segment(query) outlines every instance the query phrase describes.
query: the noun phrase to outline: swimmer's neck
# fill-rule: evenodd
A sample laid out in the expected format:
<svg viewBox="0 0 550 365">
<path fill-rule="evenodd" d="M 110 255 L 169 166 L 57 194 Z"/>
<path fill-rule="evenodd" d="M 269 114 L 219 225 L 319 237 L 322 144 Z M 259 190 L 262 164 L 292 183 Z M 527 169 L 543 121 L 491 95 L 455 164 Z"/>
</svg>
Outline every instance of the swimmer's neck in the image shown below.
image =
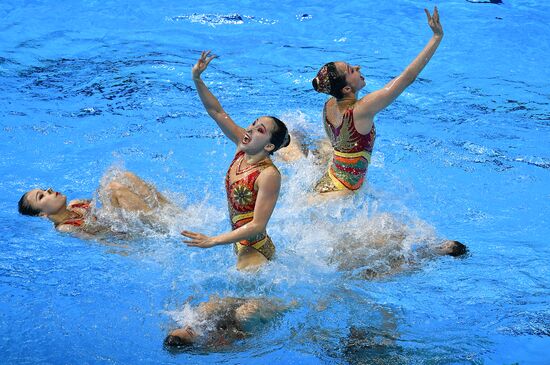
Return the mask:
<svg viewBox="0 0 550 365">
<path fill-rule="evenodd" d="M 250 154 L 245 152 L 244 157 L 245 162 L 250 165 L 256 164 L 257 163 L 267 158 L 269 158 L 269 154 L 264 150 L 261 151 L 255 154 Z"/>
<path fill-rule="evenodd" d="M 336 99 L 337 103 L 348 103 L 357 101 L 357 97 L 356 93 L 351 93 L 347 95 L 344 95 L 341 99 Z"/>
<path fill-rule="evenodd" d="M 47 215 L 47 218 L 57 225 L 58 224 L 62 224 L 73 217 L 73 213 L 68 209 L 67 210 L 67 206 L 63 206 L 59 211 L 54 214 L 51 214 Z"/>
<path fill-rule="evenodd" d="M 340 110 L 345 109 L 351 106 L 356 103 L 357 99 L 357 98 L 355 93 L 351 93 L 346 95 L 339 99 L 336 99 L 336 104 Z"/>
</svg>

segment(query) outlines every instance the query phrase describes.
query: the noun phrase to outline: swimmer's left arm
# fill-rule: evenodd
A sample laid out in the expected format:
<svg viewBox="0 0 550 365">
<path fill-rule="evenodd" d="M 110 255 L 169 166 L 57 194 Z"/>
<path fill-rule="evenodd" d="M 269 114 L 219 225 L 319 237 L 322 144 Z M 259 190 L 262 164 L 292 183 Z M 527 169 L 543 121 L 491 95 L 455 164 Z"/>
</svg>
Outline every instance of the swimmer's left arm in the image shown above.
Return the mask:
<svg viewBox="0 0 550 365">
<path fill-rule="evenodd" d="M 256 181 L 258 188 L 258 192 L 254 212 L 254 217 L 252 221 L 230 232 L 228 232 L 212 237 L 199 233 L 187 231 L 183 231 L 180 233 L 191 240 L 183 240 L 188 246 L 192 247 L 209 248 L 217 245 L 233 243 L 255 236 L 265 231 L 268 222 L 274 209 L 279 194 L 281 179 L 280 174 L 274 167 L 269 167 L 262 172 Z"/>
<path fill-rule="evenodd" d="M 406 68 L 401 74 L 390 81 L 381 89 L 373 92 L 365 96 L 355 105 L 356 117 L 361 119 L 370 120 L 379 112 L 392 103 L 407 87 L 411 85 L 430 60 L 437 49 L 443 37 L 443 30 L 439 20 L 439 14 L 436 6 L 432 16 L 427 9 L 424 9 L 428 20 L 428 24 L 433 32 L 433 36 L 424 48 L 410 64 Z"/>
</svg>

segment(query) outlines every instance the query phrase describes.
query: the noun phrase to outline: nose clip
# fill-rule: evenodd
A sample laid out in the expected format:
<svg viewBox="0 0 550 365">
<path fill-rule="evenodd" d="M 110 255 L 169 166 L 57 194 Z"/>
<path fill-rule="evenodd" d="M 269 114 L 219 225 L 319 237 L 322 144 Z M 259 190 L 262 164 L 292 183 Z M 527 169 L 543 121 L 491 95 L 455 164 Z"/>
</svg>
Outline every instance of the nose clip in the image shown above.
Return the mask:
<svg viewBox="0 0 550 365">
<path fill-rule="evenodd" d="M 48 194 L 49 193 L 53 193 L 53 189 L 51 187 L 47 189 Z"/>
</svg>

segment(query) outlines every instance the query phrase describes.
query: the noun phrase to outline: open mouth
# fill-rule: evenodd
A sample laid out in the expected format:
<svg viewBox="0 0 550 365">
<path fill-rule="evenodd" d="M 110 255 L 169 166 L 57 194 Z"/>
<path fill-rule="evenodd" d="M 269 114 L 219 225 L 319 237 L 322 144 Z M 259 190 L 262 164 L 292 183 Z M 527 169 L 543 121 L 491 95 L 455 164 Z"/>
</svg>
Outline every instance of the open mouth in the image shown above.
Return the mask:
<svg viewBox="0 0 550 365">
<path fill-rule="evenodd" d="M 242 141 L 241 141 L 243 145 L 245 145 L 249 143 L 251 139 L 249 135 L 247 134 L 249 133 L 245 133 L 244 137 L 243 135 Z"/>
</svg>

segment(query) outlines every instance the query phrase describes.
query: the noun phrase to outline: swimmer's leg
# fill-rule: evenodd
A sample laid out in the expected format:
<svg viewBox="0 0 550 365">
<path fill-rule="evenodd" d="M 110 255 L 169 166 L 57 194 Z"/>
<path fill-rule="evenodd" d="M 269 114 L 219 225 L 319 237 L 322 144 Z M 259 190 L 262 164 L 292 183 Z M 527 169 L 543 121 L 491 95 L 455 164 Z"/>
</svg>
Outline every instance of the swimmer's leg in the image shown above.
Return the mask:
<svg viewBox="0 0 550 365">
<path fill-rule="evenodd" d="M 253 247 L 249 247 L 243 246 L 239 251 L 237 257 L 237 269 L 244 271 L 257 271 L 263 265 L 268 262 L 267 258 Z"/>
<path fill-rule="evenodd" d="M 123 174 L 123 178 L 127 180 L 131 185 L 132 190 L 137 194 L 143 198 L 150 197 L 155 197 L 159 204 L 163 205 L 169 202 L 160 192 L 159 193 L 153 185 L 149 184 L 139 177 L 131 172 L 127 171 Z"/>
<path fill-rule="evenodd" d="M 301 132 L 293 131 L 290 135 L 290 141 L 289 145 L 277 151 L 276 156 L 284 162 L 293 162 L 308 155 L 308 148 L 305 142 L 305 137 Z"/>
<path fill-rule="evenodd" d="M 328 166 L 331 160 L 334 150 L 331 143 L 328 138 L 324 138 L 317 141 L 316 144 L 316 148 L 311 152 L 315 156 L 315 160 L 316 164 L 323 166 Z"/>
<path fill-rule="evenodd" d="M 138 195 L 131 191 L 125 186 L 119 183 L 115 182 L 111 182 L 107 187 L 110 197 L 111 205 L 116 208 L 121 208 L 126 210 L 133 211 L 147 212 L 151 210 L 148 204 Z"/>
<path fill-rule="evenodd" d="M 258 312 L 259 312 L 262 306 L 262 302 L 258 299 L 249 299 L 235 310 L 235 319 L 240 322 L 245 322 L 249 320 Z"/>
</svg>

